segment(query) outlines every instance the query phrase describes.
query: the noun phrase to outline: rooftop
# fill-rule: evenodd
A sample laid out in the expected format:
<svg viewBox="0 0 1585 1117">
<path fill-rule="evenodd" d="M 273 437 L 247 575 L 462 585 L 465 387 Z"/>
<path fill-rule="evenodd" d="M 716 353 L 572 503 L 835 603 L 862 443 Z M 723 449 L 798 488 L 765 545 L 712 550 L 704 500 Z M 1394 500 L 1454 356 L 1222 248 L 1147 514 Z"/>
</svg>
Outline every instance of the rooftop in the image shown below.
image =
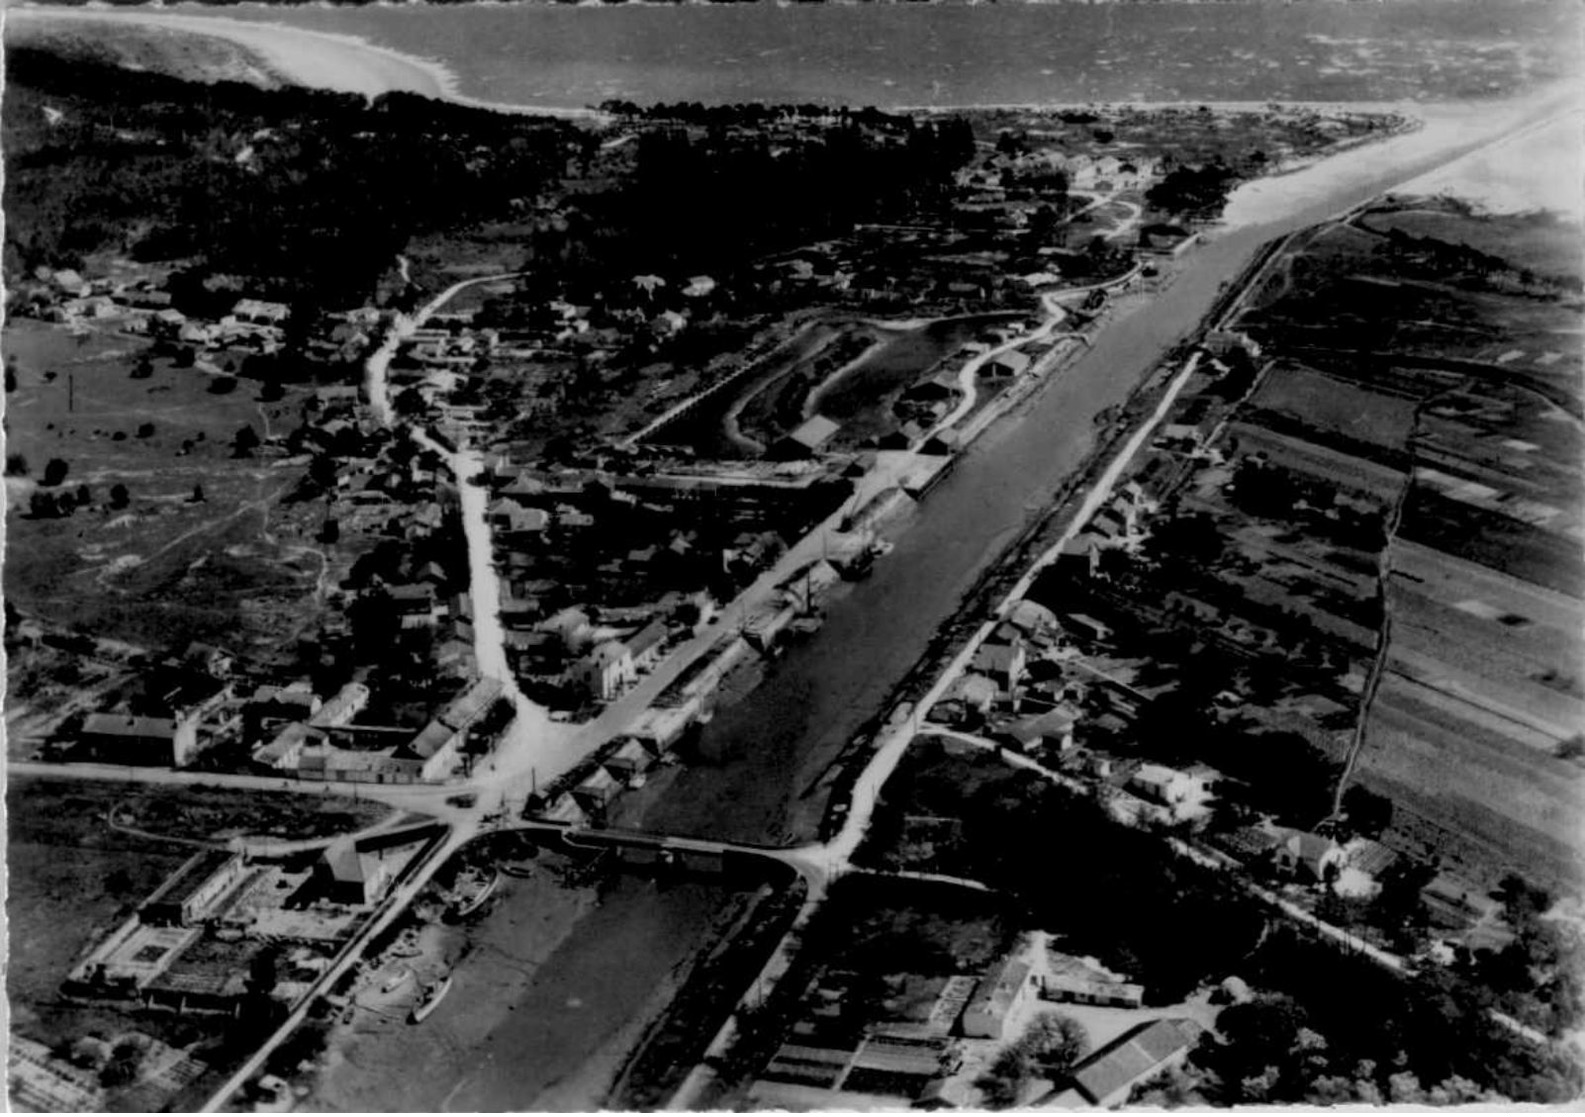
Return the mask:
<svg viewBox="0 0 1585 1117">
<path fill-rule="evenodd" d="M 241 855 L 230 850 L 214 849 L 197 852 L 147 898 L 145 904 L 162 903 L 183 904 L 214 876 Z"/>
</svg>

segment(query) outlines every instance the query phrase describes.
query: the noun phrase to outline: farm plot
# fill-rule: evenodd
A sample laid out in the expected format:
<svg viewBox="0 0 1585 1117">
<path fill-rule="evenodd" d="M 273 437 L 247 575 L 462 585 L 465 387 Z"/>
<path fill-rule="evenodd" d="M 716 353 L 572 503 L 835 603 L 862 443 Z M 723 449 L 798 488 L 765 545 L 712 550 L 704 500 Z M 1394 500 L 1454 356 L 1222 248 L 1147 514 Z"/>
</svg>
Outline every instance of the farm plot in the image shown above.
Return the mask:
<svg viewBox="0 0 1585 1117">
<path fill-rule="evenodd" d="M 1529 876 L 1574 883 L 1585 867 L 1580 821 L 1585 804 L 1585 770 L 1471 720 L 1469 705 L 1391 673 L 1385 676 L 1368 718 L 1366 740 L 1356 771 L 1364 782 L 1385 792 L 1410 811 L 1460 837 L 1470 845 L 1473 859 L 1493 876 L 1514 868 Z"/>
<path fill-rule="evenodd" d="M 1544 213 L 1473 217 L 1446 210 L 1433 202 L 1423 207 L 1396 211 L 1375 211 L 1360 219 L 1362 227 L 1385 234 L 1398 231 L 1412 237 L 1428 237 L 1448 243 L 1465 245 L 1523 268 L 1549 275 L 1580 276 L 1581 263 L 1575 244 L 1579 231 L 1556 214 Z"/>
<path fill-rule="evenodd" d="M 1585 602 L 1512 577 L 1508 574 L 1456 558 L 1400 539 L 1394 544 L 1392 558 L 1393 580 L 1399 592 L 1412 592 L 1475 617 L 1501 620 L 1508 634 L 1520 632 L 1532 655 L 1585 668 Z"/>
<path fill-rule="evenodd" d="M 1579 549 L 1575 542 L 1505 515 L 1443 496 L 1418 483 L 1414 486 L 1405 507 L 1399 531 L 1401 538 L 1573 597 L 1585 597 L 1585 569 L 1581 568 Z"/>
<path fill-rule="evenodd" d="M 1340 437 L 1350 444 L 1362 443 L 1395 451 L 1405 447 L 1414 422 L 1414 402 L 1373 392 L 1301 366 L 1281 365 L 1270 371 L 1249 403 L 1259 421 L 1269 415 L 1278 415 L 1316 433 L 1317 440 L 1324 442 Z"/>
<path fill-rule="evenodd" d="M 1391 503 L 1407 482 L 1406 472 L 1384 464 L 1342 452 L 1292 433 L 1275 431 L 1249 422 L 1234 421 L 1225 429 L 1226 441 L 1240 453 L 1260 453 L 1273 463 L 1337 485 L 1341 489 L 1365 493 L 1384 503 Z"/>
</svg>

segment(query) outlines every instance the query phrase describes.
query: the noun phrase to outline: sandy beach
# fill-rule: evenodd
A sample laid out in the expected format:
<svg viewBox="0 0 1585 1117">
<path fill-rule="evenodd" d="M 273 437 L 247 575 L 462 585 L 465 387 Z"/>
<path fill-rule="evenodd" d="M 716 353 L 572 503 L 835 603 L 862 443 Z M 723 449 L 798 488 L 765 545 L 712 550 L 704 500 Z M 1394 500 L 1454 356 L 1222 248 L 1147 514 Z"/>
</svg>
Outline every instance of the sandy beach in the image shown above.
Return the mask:
<svg viewBox="0 0 1585 1117">
<path fill-rule="evenodd" d="M 1234 191 L 1223 217 L 1225 227 L 1238 228 L 1270 224 L 1321 200 L 1362 192 L 1436 193 L 1456 187 L 1459 194 L 1470 193 L 1482 168 L 1490 168 L 1489 180 L 1498 181 L 1497 166 L 1506 167 L 1501 201 L 1495 191 L 1473 190 L 1475 202 L 1488 198 L 1494 207 L 1510 211 L 1556 207 L 1559 198 L 1571 198 L 1570 212 L 1578 212 L 1581 96 L 1577 88 L 1551 87 L 1519 99 L 1457 104 L 1405 104 L 1370 106 L 1378 111 L 1394 111 L 1419 122 L 1418 128 L 1317 160 L 1302 168 L 1245 183 Z M 1549 146 L 1544 161 L 1528 162 L 1535 148 Z"/>
<path fill-rule="evenodd" d="M 146 10 L 124 11 L 25 7 L 0 10 L 7 27 L 57 27 L 74 23 L 108 26 L 127 25 L 143 29 L 209 37 L 227 42 L 249 54 L 258 68 L 285 83 L 374 97 L 388 92 L 408 92 L 498 111 L 569 117 L 589 117 L 599 115 L 587 110 L 541 106 L 495 104 L 459 94 L 455 75 L 441 63 L 388 49 L 356 36 L 306 30 L 282 24 L 250 22 L 218 16 L 202 16 Z M 252 79 L 248 72 L 209 74 L 213 78 Z"/>
<path fill-rule="evenodd" d="M 219 17 L 197 16 L 149 11 L 107 12 L 102 10 L 13 8 L 4 12 L 6 27 L 76 23 L 119 24 L 223 39 L 251 53 L 262 68 L 289 83 L 372 96 L 397 90 L 437 97 L 450 97 L 455 85 L 451 75 L 439 64 L 402 55 L 349 36 L 303 31 L 282 25 L 258 24 Z"/>
</svg>

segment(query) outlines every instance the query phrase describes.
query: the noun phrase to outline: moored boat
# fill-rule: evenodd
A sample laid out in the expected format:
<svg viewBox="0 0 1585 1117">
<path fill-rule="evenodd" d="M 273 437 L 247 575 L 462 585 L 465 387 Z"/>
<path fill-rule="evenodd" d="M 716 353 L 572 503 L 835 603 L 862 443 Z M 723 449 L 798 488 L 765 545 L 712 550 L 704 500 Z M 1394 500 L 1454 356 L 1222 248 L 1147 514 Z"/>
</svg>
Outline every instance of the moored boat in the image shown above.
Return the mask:
<svg viewBox="0 0 1585 1117">
<path fill-rule="evenodd" d="M 478 910 L 491 896 L 500 883 L 500 871 L 495 871 L 471 896 L 466 894 L 459 897 L 456 906 L 452 909 L 451 916 L 455 919 L 461 919 Z"/>
<path fill-rule="evenodd" d="M 449 991 L 453 983 L 453 977 L 449 974 L 442 979 L 426 984 L 417 1002 L 410 1013 L 409 1022 L 413 1024 L 419 1024 L 430 1015 Z"/>
</svg>

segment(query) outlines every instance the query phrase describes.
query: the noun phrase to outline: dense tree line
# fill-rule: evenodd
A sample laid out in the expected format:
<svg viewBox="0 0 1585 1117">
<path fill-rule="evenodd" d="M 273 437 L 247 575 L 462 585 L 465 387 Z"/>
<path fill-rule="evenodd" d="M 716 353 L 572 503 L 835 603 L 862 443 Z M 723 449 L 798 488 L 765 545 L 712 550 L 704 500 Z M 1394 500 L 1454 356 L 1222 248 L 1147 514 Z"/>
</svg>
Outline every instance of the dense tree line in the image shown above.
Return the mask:
<svg viewBox="0 0 1585 1117">
<path fill-rule="evenodd" d="M 14 275 L 37 266 L 79 266 L 88 254 L 111 249 L 146 260 L 198 260 L 204 274 L 245 276 L 251 290 L 296 303 L 357 304 L 371 292 L 376 278 L 414 235 L 461 226 L 514 211 L 559 179 L 567 157 L 581 148 L 578 131 L 568 123 L 487 112 L 404 93 L 374 98 L 297 88 L 265 90 L 243 83 L 198 84 L 59 56 L 33 48 L 14 48 L 7 53 L 9 105 L 4 120 L 7 269 Z"/>
<path fill-rule="evenodd" d="M 921 124 L 901 135 L 869 128 L 850 118 L 829 126 L 734 133 L 720 126 L 699 131 L 658 125 L 639 133 L 634 171 L 608 191 L 574 197 L 565 229 L 546 234 L 536 246 L 535 264 L 573 282 L 644 271 L 727 274 L 761 255 L 848 232 L 856 222 L 896 221 L 946 206 L 954 171 L 974 157 L 973 138 L 968 122 L 957 119 Z"/>
</svg>

